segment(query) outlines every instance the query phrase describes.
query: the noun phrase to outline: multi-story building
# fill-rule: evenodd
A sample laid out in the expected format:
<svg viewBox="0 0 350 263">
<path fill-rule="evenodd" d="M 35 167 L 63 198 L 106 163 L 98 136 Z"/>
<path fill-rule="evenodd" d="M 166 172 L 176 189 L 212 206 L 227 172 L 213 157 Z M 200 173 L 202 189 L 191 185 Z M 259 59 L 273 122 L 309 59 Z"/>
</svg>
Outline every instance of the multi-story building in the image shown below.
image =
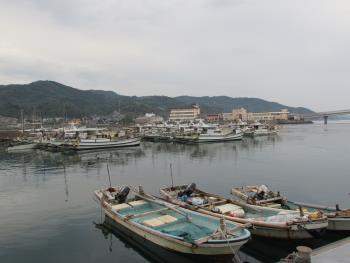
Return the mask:
<svg viewBox="0 0 350 263">
<path fill-rule="evenodd" d="M 288 120 L 289 111 L 286 109 L 282 109 L 281 111 L 277 112 L 265 112 L 253 113 L 249 113 L 248 119 L 254 121 L 264 121 L 283 120 Z"/>
<path fill-rule="evenodd" d="M 277 112 L 256 112 L 252 113 L 246 112 L 248 111 L 243 108 L 239 109 L 233 109 L 232 111 L 233 119 L 236 120 L 241 119 L 239 120 L 246 121 L 264 121 L 283 120 L 288 120 L 289 112 L 287 109 L 282 109 L 281 111 Z"/>
<path fill-rule="evenodd" d="M 214 122 L 219 121 L 223 119 L 222 113 L 212 113 L 210 114 L 206 114 L 205 116 L 205 120 L 210 122 Z"/>
<path fill-rule="evenodd" d="M 199 105 L 195 104 L 193 104 L 191 109 L 172 109 L 170 112 L 169 120 L 172 121 L 190 121 L 200 117 L 200 109 Z"/>
<path fill-rule="evenodd" d="M 234 120 L 232 112 L 228 112 L 230 113 L 222 113 L 222 117 L 223 121 L 233 121 Z"/>
<path fill-rule="evenodd" d="M 248 121 L 249 119 L 248 113 L 246 109 L 242 108 L 238 109 L 233 109 L 232 112 L 232 118 L 233 120 L 237 120 Z"/>
</svg>

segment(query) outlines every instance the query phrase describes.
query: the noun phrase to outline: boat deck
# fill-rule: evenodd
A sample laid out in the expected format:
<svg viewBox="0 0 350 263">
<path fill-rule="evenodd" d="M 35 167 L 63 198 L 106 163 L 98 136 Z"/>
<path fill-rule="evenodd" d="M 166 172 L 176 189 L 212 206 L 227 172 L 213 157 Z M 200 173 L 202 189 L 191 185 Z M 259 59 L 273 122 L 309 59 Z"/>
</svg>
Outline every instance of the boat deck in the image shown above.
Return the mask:
<svg viewBox="0 0 350 263">
<path fill-rule="evenodd" d="M 181 214 L 161 205 L 152 203 L 145 201 L 136 201 L 134 202 L 130 202 L 119 204 L 112 206 L 114 211 L 118 210 L 119 214 L 127 218 L 130 217 L 130 221 L 150 228 L 176 238 L 182 238 L 189 242 L 211 235 L 219 228 L 219 223 L 216 219 L 204 218 L 193 213 L 190 213 L 190 219 L 186 218 L 186 213 L 180 208 L 179 210 L 185 214 Z M 235 226 L 233 223 L 227 222 L 228 227 L 232 228 Z M 238 231 L 237 234 L 242 234 L 242 231 Z M 235 238 L 234 234 L 231 238 Z"/>
</svg>

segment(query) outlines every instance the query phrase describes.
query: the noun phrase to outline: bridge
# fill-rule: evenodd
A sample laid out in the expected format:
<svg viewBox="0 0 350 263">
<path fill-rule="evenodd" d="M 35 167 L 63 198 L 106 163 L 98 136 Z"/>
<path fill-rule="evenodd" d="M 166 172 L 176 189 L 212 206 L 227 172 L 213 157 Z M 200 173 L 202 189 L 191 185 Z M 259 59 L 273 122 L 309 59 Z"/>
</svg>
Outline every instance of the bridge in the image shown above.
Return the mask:
<svg viewBox="0 0 350 263">
<path fill-rule="evenodd" d="M 328 120 L 329 115 L 330 116 L 345 115 L 350 114 L 350 109 L 345 110 L 330 111 L 326 112 L 317 112 L 309 114 L 306 114 L 302 116 L 306 119 L 323 118 L 324 120 L 324 124 L 327 124 Z"/>
</svg>

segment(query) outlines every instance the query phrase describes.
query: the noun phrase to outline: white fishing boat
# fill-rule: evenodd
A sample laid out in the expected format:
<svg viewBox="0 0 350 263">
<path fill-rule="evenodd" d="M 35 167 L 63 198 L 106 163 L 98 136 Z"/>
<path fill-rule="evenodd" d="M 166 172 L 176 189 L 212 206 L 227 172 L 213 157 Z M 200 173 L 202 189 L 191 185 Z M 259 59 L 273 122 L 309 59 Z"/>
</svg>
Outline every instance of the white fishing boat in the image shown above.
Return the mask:
<svg viewBox="0 0 350 263">
<path fill-rule="evenodd" d="M 200 255 L 231 256 L 236 255 L 241 246 L 245 244 L 250 238 L 250 233 L 240 224 L 231 222 L 194 212 L 166 202 L 153 196 L 145 194 L 142 188 L 137 188 L 130 186 L 119 186 L 95 191 L 95 196 L 104 211 L 105 215 L 113 220 L 119 226 L 127 230 L 138 237 L 142 237 L 145 240 L 168 250 L 188 254 Z"/>
<path fill-rule="evenodd" d="M 136 146 L 140 145 L 140 141 L 141 141 L 140 137 L 136 137 L 132 138 L 102 138 L 86 139 L 82 139 L 78 138 L 78 139 L 74 141 L 74 140 L 65 143 L 61 145 L 62 148 L 66 149 L 77 150 L 75 151 L 84 150 L 101 149 L 106 148 L 110 148 L 129 147 Z"/>
<path fill-rule="evenodd" d="M 162 141 L 163 142 L 171 142 L 173 139 L 173 132 L 170 131 L 170 129 L 158 128 L 157 129 L 153 129 L 144 133 L 143 138 L 145 140 L 149 141 L 158 142 Z"/>
<path fill-rule="evenodd" d="M 29 141 L 20 141 L 16 142 L 13 142 L 8 146 L 7 151 L 10 152 L 23 151 L 35 149 L 37 147 L 37 143 Z"/>
<path fill-rule="evenodd" d="M 341 209 L 337 204 L 335 207 L 304 203 L 302 202 L 296 202 L 290 201 L 284 196 L 279 193 L 281 192 L 276 192 L 269 190 L 266 186 L 262 185 L 263 186 L 247 186 L 232 188 L 231 193 L 239 198 L 248 204 L 256 205 L 264 207 L 271 207 L 289 210 L 297 210 L 300 208 L 306 212 L 314 212 L 321 211 L 328 219 L 328 225 L 327 229 L 334 231 L 350 231 L 350 209 Z"/>
<path fill-rule="evenodd" d="M 260 123 L 257 123 L 253 125 L 254 129 L 253 134 L 253 136 L 261 136 L 276 135 L 277 133 L 277 129 L 274 127 L 266 125 L 264 125 Z"/>
<path fill-rule="evenodd" d="M 242 140 L 243 136 L 243 133 L 239 130 L 233 130 L 229 128 L 219 128 L 215 126 L 211 127 L 211 126 L 207 127 L 202 127 L 202 128 L 201 132 L 196 132 L 185 134 L 180 134 L 175 136 L 175 140 L 180 142 L 199 143 L 214 142 L 218 142 L 233 141 Z"/>
<path fill-rule="evenodd" d="M 66 139 L 70 139 L 79 137 L 80 138 L 86 138 L 91 134 L 96 134 L 105 132 L 108 130 L 105 128 L 88 127 L 82 126 L 77 126 L 74 124 L 70 124 L 70 125 L 57 129 L 57 132 L 62 133 L 65 140 Z"/>
<path fill-rule="evenodd" d="M 254 227 L 249 231 L 254 235 L 271 238 L 288 239 L 303 239 L 314 238 L 323 234 L 328 225 L 328 219 L 319 212 L 301 214 L 297 211 L 289 211 L 266 207 L 253 206 L 245 203 L 232 200 L 213 194 L 202 191 L 196 188 L 196 185 L 192 183 L 188 186 L 184 185 L 172 187 L 165 187 L 160 189 L 160 193 L 167 201 L 185 208 L 208 215 L 214 216 L 219 218 L 224 217 L 225 219 L 244 224 L 251 223 Z"/>
</svg>

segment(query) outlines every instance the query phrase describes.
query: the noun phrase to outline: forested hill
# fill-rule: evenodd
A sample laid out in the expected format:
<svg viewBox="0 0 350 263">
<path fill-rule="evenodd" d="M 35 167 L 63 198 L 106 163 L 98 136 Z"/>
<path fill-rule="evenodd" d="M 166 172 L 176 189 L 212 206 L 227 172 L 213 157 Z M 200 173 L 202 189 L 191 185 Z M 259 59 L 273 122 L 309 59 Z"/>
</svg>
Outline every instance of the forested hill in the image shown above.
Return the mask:
<svg viewBox="0 0 350 263">
<path fill-rule="evenodd" d="M 300 113 L 312 112 L 308 109 L 299 107 L 289 107 L 275 102 L 271 102 L 256 98 L 233 98 L 224 96 L 210 97 L 199 97 L 181 96 L 177 97 L 157 96 L 145 96 L 141 97 L 120 95 L 112 91 L 92 90 L 80 90 L 52 81 L 38 81 L 28 84 L 22 84 L 0 85 L 0 115 L 14 117 L 18 117 L 22 108 L 28 116 L 35 109 L 36 112 L 41 112 L 42 116 L 53 117 L 63 116 L 66 111 L 70 117 L 78 117 L 94 115 L 109 115 L 114 111 L 120 109 L 122 113 L 136 116 L 148 112 L 153 112 L 164 116 L 168 114 L 170 108 L 176 108 L 187 107 L 194 103 L 198 103 L 203 111 L 207 113 L 220 112 L 229 112 L 234 108 L 239 108 L 243 107 L 252 112 L 273 111 L 278 111 L 285 108 L 291 112 Z"/>
</svg>

